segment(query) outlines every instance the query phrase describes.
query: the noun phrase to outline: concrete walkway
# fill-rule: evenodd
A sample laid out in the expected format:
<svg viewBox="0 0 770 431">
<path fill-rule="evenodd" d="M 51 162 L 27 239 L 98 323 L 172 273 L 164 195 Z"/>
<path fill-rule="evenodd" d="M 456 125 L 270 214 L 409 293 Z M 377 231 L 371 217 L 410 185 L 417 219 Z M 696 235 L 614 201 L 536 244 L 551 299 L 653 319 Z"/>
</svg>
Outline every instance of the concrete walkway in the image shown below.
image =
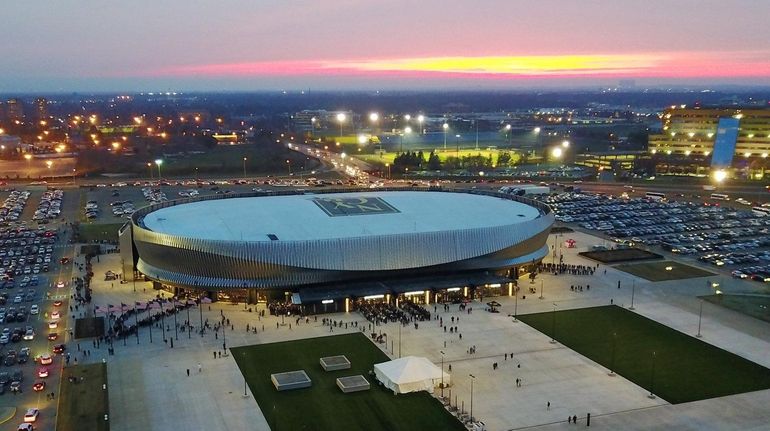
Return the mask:
<svg viewBox="0 0 770 431">
<path fill-rule="evenodd" d="M 605 368 L 558 344 L 550 344 L 549 337 L 509 317 L 518 301 L 518 314 L 552 311 L 554 302 L 559 310 L 610 304 L 629 307 L 633 284 L 635 312 L 694 336 L 697 330 L 700 301 L 695 296 L 705 294 L 706 278 L 651 283 L 601 264 L 595 276 L 543 275 L 544 299 L 540 299 L 540 281 L 532 285 L 538 292 L 523 298 L 495 297 L 502 305 L 500 314 L 486 313 L 483 304 L 472 303 L 473 313 L 460 312 L 455 304 L 449 312 L 437 311 L 448 326 L 454 316 L 460 335 L 445 333 L 436 321 L 401 328 L 401 355 L 421 355 L 441 366 L 443 352 L 445 370 L 451 366 L 453 385 L 444 391 L 455 402 L 470 411 L 470 383 L 473 379 L 473 414 L 492 430 L 568 427 L 566 416 L 592 414 L 592 427 L 611 429 L 759 429 L 770 422 L 765 407 L 770 399 L 770 390 L 672 406 L 659 398 L 649 399 L 645 390 L 619 376 L 609 377 Z M 179 332 L 173 348 L 162 340 L 160 329 L 155 328 L 151 344 L 148 330 L 141 329 L 138 346 L 134 337 L 115 344 L 116 356 L 108 356 L 102 347 L 89 360 L 107 360 L 110 386 L 111 425 L 113 430 L 218 429 L 268 430 L 267 424 L 249 391 L 244 399 L 244 380 L 231 357 L 214 358 L 214 353 L 222 350 L 223 336 L 209 332 L 204 336 Z M 245 311 L 242 305 L 216 303 L 202 308 L 203 320 L 216 321 L 223 312 L 235 329 L 226 331 L 228 347 L 330 335 L 357 330 L 336 328 L 333 333 L 313 319 L 307 324 L 288 319 L 283 327 L 277 317 L 258 318 L 257 313 Z M 703 340 L 770 367 L 770 332 L 766 323 L 705 302 L 701 329 Z M 106 305 L 146 300 L 158 293 L 141 284 L 115 284 L 97 280 L 93 282 L 95 304 Z M 596 265 L 576 253 L 602 241 L 583 233 L 563 234 L 559 240 L 576 239 L 578 249 L 561 249 L 566 263 Z M 399 325 L 389 324 L 370 329 L 388 334 L 387 342 L 378 346 L 394 358 L 399 354 Z M 119 255 L 105 255 L 93 269 L 98 279 L 107 269 L 118 270 Z M 751 292 L 752 285 L 745 281 L 718 277 L 724 291 Z M 369 324 L 357 313 L 324 315 L 343 322 Z M 197 327 L 201 318 L 198 308 L 190 309 L 190 322 Z M 589 285 L 591 290 L 570 291 L 569 285 Z M 246 324 L 259 329 L 257 335 L 245 330 Z M 172 331 L 166 337 L 174 337 L 172 319 L 165 321 Z M 530 286 L 527 280 L 521 280 L 522 293 Z M 476 354 L 467 353 L 470 346 L 476 346 Z M 178 315 L 180 324 L 186 317 L 186 312 Z"/>
</svg>

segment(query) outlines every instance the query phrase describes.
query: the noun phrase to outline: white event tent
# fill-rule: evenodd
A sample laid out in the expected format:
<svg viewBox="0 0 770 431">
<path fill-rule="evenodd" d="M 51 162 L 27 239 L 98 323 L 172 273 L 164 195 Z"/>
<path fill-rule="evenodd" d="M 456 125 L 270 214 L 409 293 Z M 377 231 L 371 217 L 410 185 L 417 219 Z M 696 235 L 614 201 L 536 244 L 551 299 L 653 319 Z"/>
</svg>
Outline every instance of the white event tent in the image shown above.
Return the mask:
<svg viewBox="0 0 770 431">
<path fill-rule="evenodd" d="M 409 356 L 405 357 L 374 365 L 374 372 L 376 377 L 383 385 L 392 390 L 396 394 L 413 392 L 425 390 L 429 392 L 433 392 L 434 388 L 442 383 L 442 369 L 423 357 Z M 447 386 L 450 382 L 450 374 L 443 372 L 443 384 Z"/>
</svg>

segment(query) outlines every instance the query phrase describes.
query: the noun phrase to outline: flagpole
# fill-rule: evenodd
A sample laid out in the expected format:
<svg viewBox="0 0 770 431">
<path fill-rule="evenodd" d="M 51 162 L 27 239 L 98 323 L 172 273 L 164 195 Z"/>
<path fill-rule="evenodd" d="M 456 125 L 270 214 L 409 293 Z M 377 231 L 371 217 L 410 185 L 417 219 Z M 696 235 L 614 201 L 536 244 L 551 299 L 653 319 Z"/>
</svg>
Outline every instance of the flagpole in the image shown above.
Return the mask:
<svg viewBox="0 0 770 431">
<path fill-rule="evenodd" d="M 203 321 L 202 316 L 202 307 L 203 303 L 202 301 L 202 297 L 200 297 L 198 301 L 199 310 L 200 318 L 200 331 L 201 337 L 203 337 L 204 331 Z"/>
<path fill-rule="evenodd" d="M 166 335 L 165 316 L 165 311 L 164 309 L 162 299 L 161 301 L 161 313 L 162 327 L 163 341 L 167 343 Z"/>
<path fill-rule="evenodd" d="M 138 314 L 136 310 L 136 302 L 135 300 L 134 310 L 135 316 L 136 332 L 136 336 L 137 346 L 139 343 L 139 329 L 138 318 Z"/>
<path fill-rule="evenodd" d="M 173 306 L 175 329 L 175 338 L 178 342 L 178 330 L 177 317 L 176 300 L 176 296 L 174 296 L 173 299 Z"/>
<path fill-rule="evenodd" d="M 154 323 L 154 320 L 150 310 L 151 308 L 149 301 L 148 300 L 146 311 L 147 309 L 149 319 L 150 319 L 149 331 L 149 335 L 150 343 L 152 343 L 152 327 Z"/>
</svg>

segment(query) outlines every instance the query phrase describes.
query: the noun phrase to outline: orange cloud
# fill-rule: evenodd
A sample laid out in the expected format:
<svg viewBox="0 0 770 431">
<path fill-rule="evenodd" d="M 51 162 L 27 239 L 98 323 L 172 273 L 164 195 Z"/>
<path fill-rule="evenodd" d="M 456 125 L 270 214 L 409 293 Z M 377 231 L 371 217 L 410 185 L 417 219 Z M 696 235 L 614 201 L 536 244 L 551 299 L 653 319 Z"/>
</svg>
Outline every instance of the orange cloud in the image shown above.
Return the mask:
<svg viewBox="0 0 770 431">
<path fill-rule="evenodd" d="M 446 56 L 382 59 L 286 61 L 231 63 L 170 67 L 150 72 L 152 76 L 223 76 L 238 77 L 261 76 L 368 76 L 386 77 L 390 76 L 433 77 L 449 76 L 453 77 L 505 79 L 510 78 L 538 78 L 596 76 L 665 77 L 770 77 L 770 56 L 768 52 L 697 52 L 692 53 L 549 55 L 531 56 Z"/>
</svg>

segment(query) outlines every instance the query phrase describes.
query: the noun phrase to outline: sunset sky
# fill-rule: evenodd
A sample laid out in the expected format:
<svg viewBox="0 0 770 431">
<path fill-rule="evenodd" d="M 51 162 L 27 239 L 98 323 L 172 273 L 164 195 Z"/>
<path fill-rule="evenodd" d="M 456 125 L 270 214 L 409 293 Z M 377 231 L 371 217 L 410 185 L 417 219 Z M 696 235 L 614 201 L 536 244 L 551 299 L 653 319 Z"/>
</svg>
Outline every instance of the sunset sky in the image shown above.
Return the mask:
<svg viewBox="0 0 770 431">
<path fill-rule="evenodd" d="M 83 91 L 365 89 L 580 87 L 616 84 L 619 79 L 635 79 L 640 86 L 714 84 L 770 85 L 770 1 L 752 0 L 480 0 L 468 1 L 436 0 L 231 0 L 213 1 L 89 0 L 5 2 L 0 50 L 0 92 L 37 91 Z"/>
</svg>

